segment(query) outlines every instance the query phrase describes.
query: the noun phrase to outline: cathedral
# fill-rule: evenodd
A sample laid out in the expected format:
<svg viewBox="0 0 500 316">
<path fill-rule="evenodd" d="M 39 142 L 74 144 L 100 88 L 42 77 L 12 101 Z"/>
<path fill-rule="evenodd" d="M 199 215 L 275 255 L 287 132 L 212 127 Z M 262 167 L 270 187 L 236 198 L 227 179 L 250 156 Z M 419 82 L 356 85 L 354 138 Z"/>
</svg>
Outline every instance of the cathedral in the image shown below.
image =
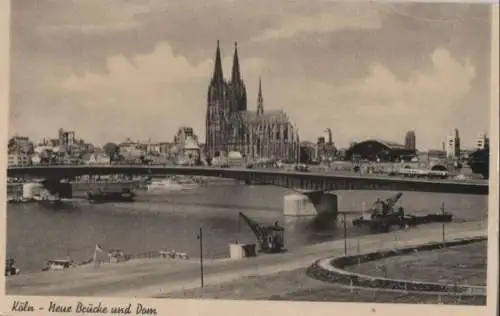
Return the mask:
<svg viewBox="0 0 500 316">
<path fill-rule="evenodd" d="M 217 42 L 214 70 L 208 89 L 206 120 L 206 140 L 205 151 L 208 156 L 213 158 L 219 155 L 226 155 L 230 152 L 239 152 L 242 156 L 253 160 L 264 159 L 296 159 L 299 149 L 298 131 L 292 125 L 286 113 L 280 110 L 274 111 L 265 111 L 260 77 L 257 99 L 256 111 L 248 111 L 247 106 L 247 95 L 245 83 L 241 77 L 237 44 L 235 44 L 231 77 L 229 81 L 224 78 L 219 42 Z"/>
</svg>

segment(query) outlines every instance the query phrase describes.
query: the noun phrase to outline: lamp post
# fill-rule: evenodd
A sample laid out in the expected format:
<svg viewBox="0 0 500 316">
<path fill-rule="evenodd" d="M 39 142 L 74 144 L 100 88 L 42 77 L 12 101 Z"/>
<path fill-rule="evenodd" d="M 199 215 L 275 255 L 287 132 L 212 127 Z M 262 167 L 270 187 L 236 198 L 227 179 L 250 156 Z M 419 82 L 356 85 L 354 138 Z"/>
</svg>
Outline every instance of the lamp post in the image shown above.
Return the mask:
<svg viewBox="0 0 500 316">
<path fill-rule="evenodd" d="M 203 260 L 203 240 L 202 229 L 200 226 L 199 233 L 197 236 L 198 241 L 199 239 L 200 255 L 200 268 L 201 286 L 203 289 L 204 285 L 204 279 Z"/>
<path fill-rule="evenodd" d="M 442 225 L 442 240 L 444 243 L 445 239 L 445 223 L 443 220 Z M 443 217 L 445 214 L 444 202 L 442 202 L 441 210 L 442 212 Z"/>
<path fill-rule="evenodd" d="M 344 255 L 347 256 L 347 228 L 346 213 L 342 213 L 343 215 L 343 228 L 344 246 Z"/>
<path fill-rule="evenodd" d="M 300 164 L 300 145 L 299 130 L 300 129 L 296 128 L 297 140 L 297 151 L 296 156 L 297 154 L 297 163 Z"/>
</svg>

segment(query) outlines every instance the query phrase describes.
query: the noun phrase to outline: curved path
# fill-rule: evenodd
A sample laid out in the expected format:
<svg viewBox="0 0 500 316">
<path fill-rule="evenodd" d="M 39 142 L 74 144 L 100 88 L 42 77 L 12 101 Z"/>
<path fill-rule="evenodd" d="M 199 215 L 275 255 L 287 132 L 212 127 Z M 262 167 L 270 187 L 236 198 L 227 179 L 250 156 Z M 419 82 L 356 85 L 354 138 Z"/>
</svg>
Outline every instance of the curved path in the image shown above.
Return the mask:
<svg viewBox="0 0 500 316">
<path fill-rule="evenodd" d="M 371 261 L 381 260 L 385 258 L 409 255 L 414 252 L 431 251 L 449 247 L 464 245 L 486 240 L 486 237 L 463 238 L 457 239 L 450 241 L 426 243 L 415 246 L 408 246 L 396 249 L 371 252 L 358 255 L 343 257 L 331 257 L 318 260 L 308 268 L 308 276 L 325 282 L 351 286 L 358 288 L 367 288 L 398 291 L 406 293 L 459 295 L 476 296 L 486 296 L 486 286 L 482 286 L 462 284 L 448 284 L 435 282 L 411 280 L 412 279 L 393 279 L 385 277 L 379 277 L 357 273 L 343 269 L 346 267 Z"/>
<path fill-rule="evenodd" d="M 80 267 L 60 272 L 44 272 L 8 277 L 6 283 L 6 294 L 11 295 L 44 295 L 67 296 L 152 297 L 179 290 L 196 288 L 200 286 L 200 268 L 198 262 L 194 260 L 184 261 L 172 261 L 157 259 L 149 260 L 136 260 L 125 263 Z M 264 255 L 240 261 L 222 260 L 209 260 L 205 262 L 205 284 L 210 285 L 228 282 L 245 276 L 268 275 L 283 271 L 289 271 L 310 266 L 315 261 L 328 255 L 335 256 L 342 256 L 344 252 L 344 240 L 336 240 L 302 248 L 289 253 L 272 255 Z M 429 225 L 403 231 L 397 231 L 385 234 L 366 236 L 355 239 L 349 240 L 349 253 L 355 253 L 358 249 L 362 252 L 371 252 L 383 249 L 392 249 L 441 240 L 441 225 Z M 486 229 L 476 222 L 448 224 L 446 230 L 448 239 L 474 237 L 487 235 Z"/>
</svg>

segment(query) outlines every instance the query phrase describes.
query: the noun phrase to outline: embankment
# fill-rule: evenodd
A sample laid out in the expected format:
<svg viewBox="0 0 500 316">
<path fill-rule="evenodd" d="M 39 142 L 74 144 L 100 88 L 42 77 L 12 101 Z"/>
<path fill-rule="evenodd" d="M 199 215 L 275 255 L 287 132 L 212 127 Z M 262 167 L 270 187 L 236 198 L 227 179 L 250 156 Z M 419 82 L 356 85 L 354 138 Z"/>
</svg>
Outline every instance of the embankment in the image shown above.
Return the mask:
<svg viewBox="0 0 500 316">
<path fill-rule="evenodd" d="M 333 258 L 327 258 L 315 261 L 307 270 L 307 275 L 313 278 L 326 282 L 339 284 L 351 287 L 372 288 L 410 292 L 429 293 L 442 293 L 448 295 L 471 296 L 478 296 L 482 297 L 486 296 L 486 288 L 481 286 L 473 286 L 462 284 L 449 284 L 435 283 L 411 280 L 399 280 L 381 277 L 377 277 L 346 271 L 344 267 L 395 256 L 407 255 L 416 252 L 427 251 L 485 241 L 486 237 L 480 237 L 466 238 L 453 240 L 444 242 L 434 242 L 397 249 L 378 251 L 363 254 Z"/>
</svg>

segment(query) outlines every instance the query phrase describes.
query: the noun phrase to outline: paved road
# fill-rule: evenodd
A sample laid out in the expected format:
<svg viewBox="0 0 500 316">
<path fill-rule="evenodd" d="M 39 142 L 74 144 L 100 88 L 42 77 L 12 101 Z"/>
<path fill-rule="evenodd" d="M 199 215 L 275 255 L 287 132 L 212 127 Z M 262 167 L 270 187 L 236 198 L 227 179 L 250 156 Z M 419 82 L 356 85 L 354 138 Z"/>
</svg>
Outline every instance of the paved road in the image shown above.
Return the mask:
<svg viewBox="0 0 500 316">
<path fill-rule="evenodd" d="M 182 261 L 170 261 L 166 259 L 153 259 L 148 261 L 140 260 L 124 263 L 82 267 L 60 272 L 43 272 L 11 277 L 7 279 L 7 294 L 14 295 L 93 296 L 146 297 L 160 296 L 165 293 L 186 289 L 197 288 L 200 284 L 200 276 L 199 264 L 196 260 Z M 268 275 L 283 271 L 288 271 L 309 266 L 313 261 L 323 257 L 330 256 L 342 255 L 344 250 L 344 240 L 339 240 L 305 247 L 289 253 L 273 255 L 264 255 L 240 261 L 222 260 L 213 260 L 205 262 L 205 284 L 218 284 L 230 281 L 237 278 L 254 275 Z M 354 254 L 359 248 L 362 252 L 375 251 L 382 248 L 391 248 L 434 241 L 441 239 L 441 225 L 429 225 L 403 231 L 396 231 L 391 233 L 361 237 L 357 240 L 349 240 L 349 252 Z M 448 239 L 482 235 L 487 235 L 486 229 L 476 222 L 449 224 L 446 229 Z"/>
</svg>

